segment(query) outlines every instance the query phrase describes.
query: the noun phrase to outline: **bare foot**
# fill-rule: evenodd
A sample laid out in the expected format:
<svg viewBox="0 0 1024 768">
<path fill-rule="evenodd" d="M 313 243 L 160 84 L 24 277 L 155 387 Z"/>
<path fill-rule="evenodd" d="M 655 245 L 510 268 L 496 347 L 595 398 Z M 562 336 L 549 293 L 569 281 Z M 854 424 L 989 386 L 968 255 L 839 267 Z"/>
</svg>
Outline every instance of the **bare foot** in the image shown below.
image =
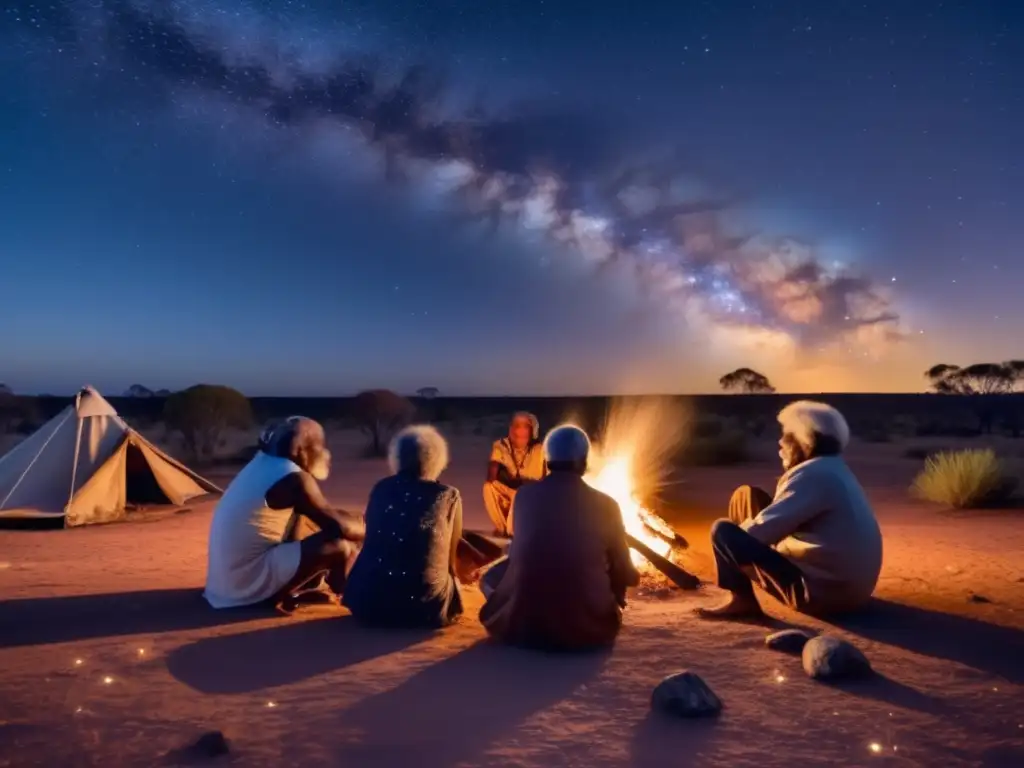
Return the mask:
<svg viewBox="0 0 1024 768">
<path fill-rule="evenodd" d="M 742 620 L 763 619 L 765 615 L 755 597 L 740 597 L 733 594 L 721 605 L 710 608 L 702 607 L 695 609 L 695 613 L 699 618 L 726 620 Z"/>
</svg>

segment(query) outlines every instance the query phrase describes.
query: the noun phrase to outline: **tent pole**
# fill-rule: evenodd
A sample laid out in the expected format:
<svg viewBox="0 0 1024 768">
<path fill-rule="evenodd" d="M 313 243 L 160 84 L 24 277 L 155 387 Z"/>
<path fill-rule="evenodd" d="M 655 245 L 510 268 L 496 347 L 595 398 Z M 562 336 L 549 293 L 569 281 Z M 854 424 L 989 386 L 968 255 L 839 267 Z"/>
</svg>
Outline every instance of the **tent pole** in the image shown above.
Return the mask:
<svg viewBox="0 0 1024 768">
<path fill-rule="evenodd" d="M 81 441 L 83 425 L 83 419 L 78 417 L 76 436 L 75 449 L 68 500 L 64 509 L 65 519 L 74 497 L 78 463 L 79 463 Z"/>
</svg>

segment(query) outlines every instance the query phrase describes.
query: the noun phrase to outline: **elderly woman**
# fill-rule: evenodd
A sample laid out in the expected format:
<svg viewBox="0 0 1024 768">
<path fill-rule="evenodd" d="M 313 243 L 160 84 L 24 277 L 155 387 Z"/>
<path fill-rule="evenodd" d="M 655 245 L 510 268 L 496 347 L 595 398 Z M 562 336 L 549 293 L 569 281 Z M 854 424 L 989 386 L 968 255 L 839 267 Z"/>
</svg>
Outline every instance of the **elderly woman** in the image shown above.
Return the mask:
<svg viewBox="0 0 1024 768">
<path fill-rule="evenodd" d="M 507 436 L 493 442 L 488 468 L 487 478 L 483 488 L 485 508 L 493 524 L 495 535 L 506 537 L 511 536 L 513 522 L 510 516 L 516 492 L 525 485 L 541 479 L 545 472 L 542 446 L 539 440 L 539 422 L 533 414 L 526 412 L 518 412 L 512 418 Z"/>
<path fill-rule="evenodd" d="M 215 609 L 243 606 L 270 601 L 283 610 L 291 610 L 303 587 L 321 580 L 320 596 L 332 597 L 330 590 L 339 592 L 365 532 L 360 518 L 328 506 L 318 485 L 330 475 L 330 456 L 322 426 L 311 419 L 295 416 L 264 431 L 255 456 L 232 481 L 214 510 L 209 534 L 207 579 L 204 596 Z M 300 540 L 298 532 L 304 529 L 316 531 Z"/>
<path fill-rule="evenodd" d="M 351 571 L 342 602 L 358 620 L 375 626 L 440 628 L 454 622 L 463 612 L 462 600 L 456 583 L 456 552 L 462 532 L 462 499 L 457 489 L 437 481 L 448 462 L 448 448 L 444 439 L 432 426 L 416 425 L 407 428 L 397 435 L 390 446 L 389 461 L 393 474 L 377 483 L 370 493 L 366 514 L 366 539 L 361 553 Z"/>
<path fill-rule="evenodd" d="M 841 456 L 851 435 L 844 417 L 835 409 L 823 403 L 800 401 L 789 404 L 778 416 L 782 431 L 779 453 L 784 471 L 773 498 L 762 489 L 743 486 L 735 491 L 730 502 L 729 519 L 717 521 L 710 531 L 720 587 L 732 594 L 720 607 L 697 610 L 705 618 L 749 619 L 764 616 L 753 589 L 755 585 L 797 611 L 820 615 L 856 609 L 870 598 L 878 580 L 882 561 L 882 536 L 866 494 Z"/>
<path fill-rule="evenodd" d="M 550 474 L 540 481 L 522 489 L 516 498 L 516 533 L 506 560 L 500 561 L 484 574 L 481 585 L 487 600 L 479 616 L 490 635 L 503 642 L 537 649 L 573 651 L 600 648 L 613 644 L 620 629 L 627 588 L 638 584 L 639 576 L 631 561 L 619 506 L 613 499 L 583 481 L 591 444 L 585 432 L 575 426 L 562 426 L 550 432 L 543 446 Z"/>
</svg>

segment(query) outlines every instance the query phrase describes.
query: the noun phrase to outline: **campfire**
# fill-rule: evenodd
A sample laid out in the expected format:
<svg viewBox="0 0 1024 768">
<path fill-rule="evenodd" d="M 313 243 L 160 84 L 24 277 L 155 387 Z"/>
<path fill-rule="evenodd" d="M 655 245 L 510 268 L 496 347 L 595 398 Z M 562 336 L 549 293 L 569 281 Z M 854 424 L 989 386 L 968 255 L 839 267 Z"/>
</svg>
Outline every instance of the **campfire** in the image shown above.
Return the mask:
<svg viewBox="0 0 1024 768">
<path fill-rule="evenodd" d="M 588 484 L 610 496 L 618 502 L 621 511 L 626 532 L 663 557 L 668 557 L 672 550 L 672 539 L 675 535 L 665 523 L 643 507 L 637 498 L 632 478 L 629 458 L 625 456 L 614 456 L 604 461 L 598 471 L 589 474 L 584 478 Z M 632 560 L 641 572 L 650 571 L 652 567 L 650 561 L 634 549 L 631 553 Z"/>
<path fill-rule="evenodd" d="M 588 484 L 614 498 L 619 505 L 625 529 L 630 539 L 631 557 L 643 580 L 651 584 L 664 583 L 666 579 L 684 588 L 696 588 L 697 580 L 673 562 L 672 556 L 688 545 L 664 520 L 642 503 L 645 493 L 662 485 L 673 451 L 677 448 L 686 425 L 685 414 L 669 400 L 647 400 L 643 401 L 623 401 L 613 406 L 599 445 L 595 446 L 591 472 L 584 478 Z"/>
</svg>

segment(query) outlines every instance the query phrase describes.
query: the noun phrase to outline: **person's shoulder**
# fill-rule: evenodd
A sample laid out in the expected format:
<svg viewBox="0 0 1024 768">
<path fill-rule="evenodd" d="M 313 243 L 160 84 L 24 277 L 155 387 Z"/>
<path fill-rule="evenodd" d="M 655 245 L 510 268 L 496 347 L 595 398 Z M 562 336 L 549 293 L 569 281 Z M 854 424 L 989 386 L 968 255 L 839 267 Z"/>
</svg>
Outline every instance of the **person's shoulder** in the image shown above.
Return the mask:
<svg viewBox="0 0 1024 768">
<path fill-rule="evenodd" d="M 620 506 L 617 500 L 606 492 L 593 488 L 589 485 L 585 484 L 590 496 L 594 501 L 595 505 L 599 507 L 604 514 L 619 516 L 621 513 Z"/>
<path fill-rule="evenodd" d="M 372 487 L 369 494 L 368 503 L 371 504 L 380 499 L 388 496 L 392 493 L 396 483 L 396 476 L 392 475 L 378 480 Z"/>
<path fill-rule="evenodd" d="M 451 503 L 461 502 L 461 493 L 457 487 L 436 481 L 432 481 L 430 486 L 436 494 L 438 499 L 448 501 Z"/>
<path fill-rule="evenodd" d="M 808 460 L 787 471 L 781 479 L 780 484 L 787 487 L 802 484 L 827 482 L 843 475 L 848 471 L 845 461 L 839 456 L 820 456 Z"/>
</svg>

